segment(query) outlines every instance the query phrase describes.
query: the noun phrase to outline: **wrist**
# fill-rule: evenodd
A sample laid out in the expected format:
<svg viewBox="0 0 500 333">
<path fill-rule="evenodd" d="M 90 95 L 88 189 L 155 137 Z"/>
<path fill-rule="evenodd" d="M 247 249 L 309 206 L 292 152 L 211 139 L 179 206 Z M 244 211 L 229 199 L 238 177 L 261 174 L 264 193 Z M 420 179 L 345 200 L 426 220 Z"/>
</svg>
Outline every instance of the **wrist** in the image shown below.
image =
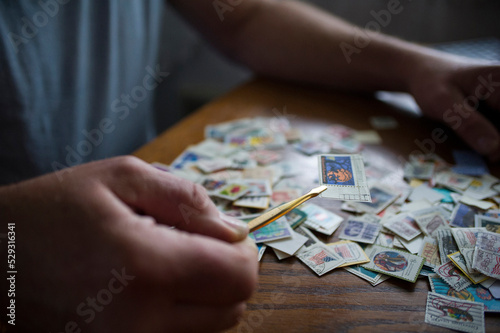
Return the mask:
<svg viewBox="0 0 500 333">
<path fill-rule="evenodd" d="M 401 91 L 412 94 L 414 90 L 414 86 L 423 80 L 425 81 L 430 75 L 437 73 L 443 61 L 442 55 L 431 49 L 417 45 L 404 42 L 408 46 L 405 48 L 401 48 L 400 51 L 399 60 L 395 65 L 397 73 L 400 77 L 398 81 L 401 82 Z"/>
</svg>

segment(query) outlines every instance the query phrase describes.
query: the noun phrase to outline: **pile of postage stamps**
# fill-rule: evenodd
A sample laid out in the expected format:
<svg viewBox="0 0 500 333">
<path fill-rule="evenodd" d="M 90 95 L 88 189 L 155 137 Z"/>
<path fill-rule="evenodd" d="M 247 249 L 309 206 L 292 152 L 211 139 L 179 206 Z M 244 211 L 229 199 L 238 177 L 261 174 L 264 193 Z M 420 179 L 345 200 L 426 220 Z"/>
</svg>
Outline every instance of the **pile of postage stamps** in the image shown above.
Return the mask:
<svg viewBox="0 0 500 333">
<path fill-rule="evenodd" d="M 455 164 L 451 166 L 435 154 L 412 156 L 397 170 L 389 170 L 364 158 L 363 145 L 381 143 L 377 131 L 356 131 L 341 125 L 326 126 L 321 133 L 303 133 L 282 117 L 245 119 L 207 126 L 204 141 L 188 148 L 169 166 L 153 163 L 158 168 L 200 184 L 205 188 L 220 211 L 243 221 L 249 221 L 271 208 L 299 197 L 315 186 L 325 185 L 329 188 L 320 196 L 342 201 L 340 209 L 349 214 L 345 218 L 312 202 L 306 203 L 268 225 L 249 234 L 259 247 L 259 261 L 268 246 L 280 260 L 295 256 L 318 275 L 342 268 L 376 286 L 391 277 L 414 283 L 419 277 L 428 277 L 432 291 L 428 293 L 425 321 L 431 324 L 467 332 L 484 332 L 484 312 L 500 312 L 500 209 L 500 181 L 490 174 L 483 160 L 471 151 L 454 151 Z M 306 154 L 313 169 L 307 173 L 315 178 L 304 186 L 304 170 L 284 155 Z M 339 241 L 330 244 L 320 241 L 315 233 L 338 236 Z M 383 127 L 393 119 L 377 119 Z"/>
</svg>

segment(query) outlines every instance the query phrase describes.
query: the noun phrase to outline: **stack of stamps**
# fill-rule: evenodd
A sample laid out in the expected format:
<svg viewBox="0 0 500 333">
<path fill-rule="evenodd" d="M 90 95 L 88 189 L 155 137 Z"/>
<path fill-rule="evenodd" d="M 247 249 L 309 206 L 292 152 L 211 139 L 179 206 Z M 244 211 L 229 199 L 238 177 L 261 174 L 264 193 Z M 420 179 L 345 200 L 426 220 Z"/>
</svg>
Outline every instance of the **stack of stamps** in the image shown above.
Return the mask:
<svg viewBox="0 0 500 333">
<path fill-rule="evenodd" d="M 360 153 L 366 145 L 379 144 L 381 138 L 374 132 L 364 133 L 339 124 L 331 124 L 318 133 L 306 133 L 293 127 L 285 118 L 261 118 L 245 119 L 207 126 L 205 131 L 206 139 L 197 145 L 188 147 L 171 165 L 153 164 L 157 168 L 202 185 L 220 212 L 245 221 L 249 221 L 272 208 L 297 198 L 319 184 L 327 187 L 321 198 L 309 201 L 268 225 L 249 234 L 259 248 L 259 261 L 269 247 L 279 260 L 298 260 L 320 277 L 344 270 L 376 286 L 391 278 L 413 283 L 420 277 L 428 277 L 431 287 L 426 303 L 421 306 L 426 309 L 425 323 L 465 332 L 484 332 L 484 312 L 500 312 L 500 180 L 489 173 L 481 157 L 470 151 L 455 152 L 456 164 L 452 165 L 435 154 L 412 156 L 397 169 L 388 169 L 383 162 Z M 311 172 L 297 172 L 294 167 L 299 159 L 312 168 Z M 327 203 L 341 200 L 334 210 Z"/>
</svg>

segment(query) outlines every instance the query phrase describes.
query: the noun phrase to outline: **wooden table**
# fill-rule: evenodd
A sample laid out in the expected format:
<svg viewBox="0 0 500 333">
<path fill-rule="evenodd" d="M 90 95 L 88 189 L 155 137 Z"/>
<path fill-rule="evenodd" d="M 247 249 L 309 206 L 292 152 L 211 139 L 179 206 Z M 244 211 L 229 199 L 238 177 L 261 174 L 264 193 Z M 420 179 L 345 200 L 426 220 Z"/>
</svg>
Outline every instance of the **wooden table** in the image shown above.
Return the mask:
<svg viewBox="0 0 500 333">
<path fill-rule="evenodd" d="M 427 279 L 421 277 L 415 284 L 392 278 L 375 287 L 342 269 L 337 269 L 320 278 L 294 257 L 279 261 L 269 248 L 261 260 L 259 287 L 249 302 L 247 310 L 240 324 L 230 331 L 240 333 L 265 332 L 442 332 L 446 329 L 424 323 L 426 297 L 430 288 Z M 311 133 L 334 123 L 342 124 L 358 130 L 370 130 L 369 116 L 391 115 L 398 120 L 399 128 L 378 131 L 384 141 L 382 145 L 367 146 L 364 153 L 370 161 L 394 170 L 398 169 L 412 151 L 433 150 L 448 161 L 452 162 L 451 149 L 467 147 L 441 124 L 402 112 L 369 96 L 352 95 L 313 88 L 268 81 L 260 79 L 248 83 L 203 107 L 163 133 L 156 139 L 135 152 L 136 156 L 148 162 L 157 162 L 169 163 L 189 145 L 204 139 L 204 126 L 244 117 L 264 116 L 271 117 L 284 116 L 306 133 Z M 287 149 L 287 158 L 293 159 L 304 171 L 306 181 L 312 181 L 317 174 L 316 159 Z M 485 323 L 487 332 L 500 332 L 500 314 L 487 313 Z M 316 198 L 314 202 L 343 216 L 348 216 L 339 209 L 340 203 L 330 200 Z M 490 173 L 500 177 L 500 165 L 490 165 Z M 436 142 L 437 134 L 442 129 L 448 138 L 443 142 Z M 336 240 L 332 237 L 319 237 L 324 241 Z"/>
</svg>

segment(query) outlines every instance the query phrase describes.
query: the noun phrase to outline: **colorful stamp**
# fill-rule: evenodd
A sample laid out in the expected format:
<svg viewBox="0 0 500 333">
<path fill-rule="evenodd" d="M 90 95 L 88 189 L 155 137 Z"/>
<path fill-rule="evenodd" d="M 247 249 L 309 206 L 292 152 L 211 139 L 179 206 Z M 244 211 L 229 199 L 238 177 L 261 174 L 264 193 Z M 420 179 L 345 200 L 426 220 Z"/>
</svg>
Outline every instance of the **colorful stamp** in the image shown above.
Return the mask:
<svg viewBox="0 0 500 333">
<path fill-rule="evenodd" d="M 380 229 L 380 225 L 359 220 L 350 219 L 345 222 L 344 227 L 341 232 L 338 238 L 343 239 L 350 240 L 362 243 L 373 244 L 377 237 Z"/>
<path fill-rule="evenodd" d="M 324 244 L 316 244 L 297 254 L 297 257 L 309 267 L 317 274 L 320 276 L 330 271 L 339 266 L 346 261 L 336 253 L 330 249 Z"/>
<path fill-rule="evenodd" d="M 406 214 L 398 214 L 393 217 L 389 218 L 385 224 L 384 222 L 384 227 L 393 232 L 405 240 L 409 241 L 421 234 L 421 231 L 413 218 L 412 218 Z"/>
<path fill-rule="evenodd" d="M 455 290 L 460 291 L 468 287 L 472 282 L 456 267 L 452 261 L 450 261 L 440 266 L 435 268 L 435 272 L 447 283 Z"/>
<path fill-rule="evenodd" d="M 496 279 L 500 279 L 500 234 L 488 232 L 480 232 L 477 237 L 477 241 L 474 254 L 472 267 L 478 271 L 488 276 Z"/>
<path fill-rule="evenodd" d="M 435 274 L 428 277 L 431 285 L 431 290 L 436 293 L 456 298 L 467 301 L 479 302 L 484 304 L 484 312 L 500 312 L 500 300 L 495 299 L 489 290 L 485 288 L 479 284 L 470 286 L 463 290 L 459 292 L 452 288 L 441 279 L 438 275 Z"/>
<path fill-rule="evenodd" d="M 285 215 L 286 218 L 288 222 L 293 229 L 295 229 L 299 226 L 304 222 L 305 222 L 307 218 L 307 214 L 301 210 L 297 208 L 296 208 L 291 211 Z"/>
<path fill-rule="evenodd" d="M 257 243 L 267 242 L 292 237 L 292 231 L 284 217 L 282 217 L 266 226 L 259 229 L 249 234 L 250 238 L 251 238 Z"/>
<path fill-rule="evenodd" d="M 482 303 L 466 301 L 451 297 L 438 294 L 438 293 L 429 292 L 427 299 L 425 322 L 437 326 L 453 329 L 464 332 L 484 332 L 484 306 Z"/>
<path fill-rule="evenodd" d="M 459 203 L 455 207 L 452 213 L 450 221 L 450 226 L 457 227 L 474 227 L 474 218 L 477 213 L 476 209 L 470 206 L 464 204 Z"/>
<path fill-rule="evenodd" d="M 214 192 L 213 191 L 213 195 L 221 198 L 233 201 L 241 197 L 246 194 L 249 190 L 249 186 L 245 184 L 241 183 L 230 183 L 225 186 L 219 190 Z"/>
<path fill-rule="evenodd" d="M 358 264 L 363 264 L 369 262 L 369 258 L 368 257 L 359 244 L 346 240 L 348 241 L 339 241 L 334 243 L 326 244 L 331 248 L 345 260 L 345 263 L 339 267 L 343 267 Z"/>
<path fill-rule="evenodd" d="M 353 170 L 351 158 L 350 156 L 333 156 L 323 155 L 321 159 L 322 183 L 325 184 L 334 185 L 355 186 L 356 184 L 353 174 Z"/>
<path fill-rule="evenodd" d="M 367 185 L 364 167 L 364 163 L 361 155 L 348 155 L 324 154 L 318 155 L 319 177 L 321 185 L 325 185 L 329 188 L 320 195 L 324 197 L 340 200 L 371 202 L 370 192 Z"/>
<path fill-rule="evenodd" d="M 395 277 L 414 283 L 418 277 L 425 260 L 423 257 L 393 248 L 388 248 L 377 245 L 370 245 L 364 250 L 372 262 L 362 265 L 364 268 Z"/>
</svg>

